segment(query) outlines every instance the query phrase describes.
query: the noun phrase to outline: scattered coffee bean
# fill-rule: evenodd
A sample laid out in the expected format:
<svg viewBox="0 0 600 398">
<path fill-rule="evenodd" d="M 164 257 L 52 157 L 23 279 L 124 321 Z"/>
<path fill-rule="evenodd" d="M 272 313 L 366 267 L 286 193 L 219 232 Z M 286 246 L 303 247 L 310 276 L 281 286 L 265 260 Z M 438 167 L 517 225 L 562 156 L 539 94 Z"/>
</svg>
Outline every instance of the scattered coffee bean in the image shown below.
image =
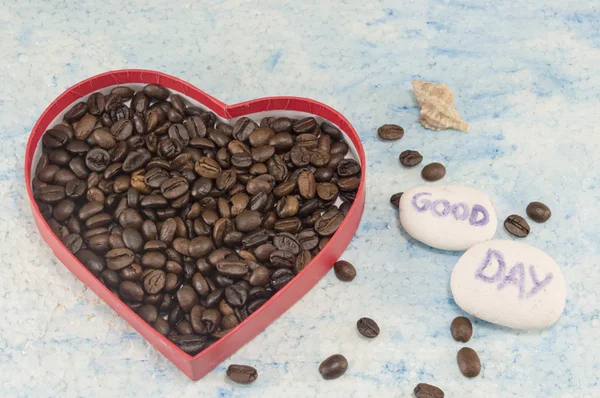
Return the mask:
<svg viewBox="0 0 600 398">
<path fill-rule="evenodd" d="M 390 124 L 386 124 L 378 128 L 378 135 L 381 139 L 386 140 L 397 140 L 401 139 L 404 135 L 404 129 L 398 125 Z"/>
<path fill-rule="evenodd" d="M 375 321 L 366 317 L 362 317 L 357 322 L 357 328 L 360 333 L 364 336 L 368 338 L 372 338 L 377 337 L 380 332 L 380 328 Z"/>
<path fill-rule="evenodd" d="M 257 379 L 258 375 L 257 370 L 251 366 L 243 365 L 230 365 L 228 368 L 226 373 L 228 378 L 232 381 L 241 384 L 249 384 L 253 382 Z"/>
<path fill-rule="evenodd" d="M 395 207 L 399 207 L 399 203 L 403 192 L 398 192 L 400 193 L 393 194 L 390 199 L 390 203 Z"/>
<path fill-rule="evenodd" d="M 432 385 L 423 383 L 419 383 L 414 389 L 415 398 L 444 398 L 444 392 L 437 387 Z"/>
<path fill-rule="evenodd" d="M 342 281 L 348 282 L 353 280 L 356 276 L 356 270 L 354 266 L 350 263 L 341 259 L 334 264 L 334 271 L 337 278 Z"/>
<path fill-rule="evenodd" d="M 471 339 L 473 329 L 471 321 L 468 318 L 460 316 L 462 317 L 457 317 L 452 321 L 451 326 L 451 333 L 454 340 L 465 343 Z"/>
<path fill-rule="evenodd" d="M 418 151 L 410 150 L 404 150 L 399 156 L 400 163 L 405 167 L 413 167 L 421 163 L 423 159 L 423 157 Z"/>
<path fill-rule="evenodd" d="M 312 117 L 297 120 L 289 118 L 264 118 L 259 124 L 244 116 L 231 126 L 219 121 L 213 113 L 188 105 L 185 98 L 160 85 L 150 84 L 139 90 L 126 86 L 115 86 L 109 94 L 93 93 L 67 111 L 63 122 L 47 130 L 42 138 L 43 150 L 32 181 L 36 201 L 49 226 L 81 263 L 110 288 L 143 319 L 191 356 L 200 352 L 261 307 L 275 292 L 284 288 L 326 244 L 342 223 L 358 191 L 362 172 L 360 164 L 349 155 L 349 148 L 341 131 Z"/>
<path fill-rule="evenodd" d="M 459 350 L 457 356 L 457 360 L 459 368 L 462 374 L 466 377 L 471 378 L 475 377 L 479 375 L 481 369 L 481 365 L 479 357 L 477 353 L 472 349 L 468 347 L 464 347 Z"/>
<path fill-rule="evenodd" d="M 421 175 L 424 180 L 432 182 L 437 181 L 441 179 L 445 176 L 446 172 L 445 168 L 442 164 L 435 162 L 436 163 L 431 163 L 425 166 L 422 170 Z"/>
<path fill-rule="evenodd" d="M 544 204 L 540 202 L 532 202 L 527 206 L 526 211 L 527 215 L 533 220 L 539 223 L 542 223 L 548 220 L 551 216 L 551 210 Z"/>
<path fill-rule="evenodd" d="M 348 361 L 343 355 L 339 354 L 334 354 L 326 359 L 321 363 L 319 367 L 319 371 L 321 375 L 325 380 L 329 380 L 336 379 L 343 375 L 346 371 L 348 367 Z"/>
<path fill-rule="evenodd" d="M 530 227 L 526 220 L 522 217 L 518 215 L 510 215 L 504 222 L 504 226 L 507 231 L 513 235 L 517 237 L 527 237 L 530 231 Z"/>
</svg>

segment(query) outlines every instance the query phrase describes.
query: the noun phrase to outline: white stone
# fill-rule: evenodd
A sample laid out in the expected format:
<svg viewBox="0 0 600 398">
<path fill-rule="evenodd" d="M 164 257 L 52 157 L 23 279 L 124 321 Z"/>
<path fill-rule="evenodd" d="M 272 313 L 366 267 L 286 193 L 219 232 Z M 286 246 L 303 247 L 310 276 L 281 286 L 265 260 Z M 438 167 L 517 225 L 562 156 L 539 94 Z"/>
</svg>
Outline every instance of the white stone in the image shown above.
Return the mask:
<svg viewBox="0 0 600 398">
<path fill-rule="evenodd" d="M 414 187 L 404 192 L 399 203 L 399 214 L 401 223 L 405 230 L 414 238 L 432 247 L 444 250 L 465 250 L 476 244 L 493 238 L 497 227 L 497 218 L 496 211 L 489 197 L 485 194 L 475 189 L 459 185 L 443 185 L 441 186 L 420 186 Z"/>
<path fill-rule="evenodd" d="M 565 307 L 566 295 L 565 281 L 559 267 L 551 257 L 541 250 L 520 242 L 504 240 L 492 240 L 474 246 L 463 254 L 456 264 L 451 277 L 451 289 L 455 301 L 464 311 L 478 318 L 500 325 L 518 329 L 538 329 L 545 328 L 555 323 L 560 317 Z"/>
</svg>

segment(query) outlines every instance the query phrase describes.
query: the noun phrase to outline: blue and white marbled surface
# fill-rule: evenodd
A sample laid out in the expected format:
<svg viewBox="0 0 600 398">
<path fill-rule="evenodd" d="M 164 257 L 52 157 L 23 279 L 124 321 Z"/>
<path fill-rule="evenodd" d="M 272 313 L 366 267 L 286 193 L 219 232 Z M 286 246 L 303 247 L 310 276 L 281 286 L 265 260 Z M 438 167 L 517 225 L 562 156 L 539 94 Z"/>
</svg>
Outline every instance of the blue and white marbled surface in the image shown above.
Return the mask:
<svg viewBox="0 0 600 398">
<path fill-rule="evenodd" d="M 181 2 L 147 1 L 0 1 L 0 7 L 0 137 L 3 141 L 0 162 L 0 396 L 5 397 L 63 397 L 146 396 L 255 397 L 259 396 L 408 397 L 417 383 L 428 382 L 443 388 L 449 397 L 591 397 L 600 395 L 600 298 L 599 294 L 600 230 L 598 211 L 600 196 L 600 9 L 595 1 L 535 1 L 308 1 L 272 0 L 256 2 L 238 0 Z M 352 284 L 341 283 L 330 273 L 292 309 L 198 383 L 191 382 L 77 280 L 54 257 L 35 229 L 26 195 L 22 164 L 26 139 L 39 114 L 67 87 L 99 72 L 123 68 L 157 69 L 184 79 L 229 104 L 270 94 L 307 96 L 329 104 L 344 113 L 360 133 L 367 155 L 367 203 L 361 226 L 343 257 L 356 265 L 359 275 Z M 433 250 L 407 239 L 389 202 L 390 195 L 422 182 L 418 170 L 404 170 L 398 165 L 397 154 L 406 148 L 421 150 L 426 162 L 439 161 L 447 166 L 446 182 L 476 186 L 493 197 L 500 217 L 523 212 L 528 201 L 541 200 L 551 207 L 554 217 L 544 225 L 532 224 L 532 234 L 523 241 L 547 251 L 561 265 L 568 287 L 564 317 L 549 331 L 520 332 L 476 321 L 474 336 L 468 345 L 478 351 L 484 368 L 478 378 L 464 379 L 456 365 L 456 351 L 462 346 L 450 337 L 449 324 L 461 312 L 451 298 L 448 275 L 460 254 Z M 470 133 L 427 131 L 420 126 L 410 83 L 413 78 L 443 82 L 454 88 L 458 110 L 471 125 Z M 334 353 L 343 353 L 350 361 L 348 373 L 336 381 L 323 381 L 317 372 L 319 361 Z M 223 378 L 227 364 L 240 363 L 256 366 L 261 376 L 252 386 L 235 386 Z M 372 342 L 359 338 L 354 325 L 361 315 L 375 318 L 383 330 Z M 405 126 L 406 136 L 398 142 L 381 142 L 376 135 L 377 126 L 390 122 Z M 500 227 L 495 237 L 513 239 Z"/>
</svg>

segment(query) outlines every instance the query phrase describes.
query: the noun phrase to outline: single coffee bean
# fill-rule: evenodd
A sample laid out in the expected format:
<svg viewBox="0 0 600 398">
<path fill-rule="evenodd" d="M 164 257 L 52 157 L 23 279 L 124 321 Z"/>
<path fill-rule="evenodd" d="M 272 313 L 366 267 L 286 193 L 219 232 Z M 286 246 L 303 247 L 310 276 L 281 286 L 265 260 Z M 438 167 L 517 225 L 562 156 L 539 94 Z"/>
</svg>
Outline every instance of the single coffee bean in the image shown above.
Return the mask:
<svg viewBox="0 0 600 398">
<path fill-rule="evenodd" d="M 517 237 L 521 237 L 522 238 L 528 236 L 530 229 L 529 225 L 525 219 L 518 215 L 510 215 L 504 222 L 504 226 L 507 231 L 513 235 Z"/>
<path fill-rule="evenodd" d="M 404 135 L 404 129 L 398 125 L 390 124 L 386 124 L 378 128 L 378 136 L 383 140 L 397 140 L 401 139 Z"/>
<path fill-rule="evenodd" d="M 246 117 L 242 117 L 237 121 L 233 127 L 232 136 L 237 140 L 242 141 L 246 141 L 254 130 L 258 128 L 255 122 L 250 119 Z"/>
<path fill-rule="evenodd" d="M 380 332 L 380 328 L 375 321 L 366 317 L 362 317 L 357 322 L 357 328 L 360 333 L 364 336 L 368 338 L 373 338 L 378 336 Z"/>
<path fill-rule="evenodd" d="M 336 379 L 343 375 L 346 371 L 348 367 L 348 361 L 343 355 L 339 354 L 334 354 L 326 359 L 321 363 L 319 367 L 319 371 L 321 375 L 325 380 L 329 380 Z"/>
<path fill-rule="evenodd" d="M 247 290 L 242 286 L 238 284 L 233 284 L 227 287 L 226 287 L 224 292 L 226 301 L 230 306 L 234 307 L 241 307 L 245 305 L 248 297 Z"/>
<path fill-rule="evenodd" d="M 533 220 L 539 223 L 546 222 L 551 216 L 551 210 L 544 204 L 540 202 L 532 202 L 527 206 L 526 211 L 527 215 Z"/>
<path fill-rule="evenodd" d="M 106 259 L 106 264 L 109 269 L 116 270 L 120 270 L 126 267 L 132 263 L 135 258 L 134 253 L 130 249 L 124 248 L 118 249 L 113 249 L 108 252 L 105 257 Z"/>
<path fill-rule="evenodd" d="M 77 122 L 74 127 L 74 134 L 76 139 L 82 140 L 86 140 L 90 135 L 97 121 L 96 117 L 90 114 L 87 114 Z"/>
<path fill-rule="evenodd" d="M 399 207 L 399 203 L 403 192 L 398 192 L 400 193 L 393 194 L 390 199 L 390 203 L 395 207 Z"/>
<path fill-rule="evenodd" d="M 140 317 L 146 322 L 151 324 L 155 322 L 158 316 L 158 312 L 155 306 L 147 304 L 145 304 L 140 307 L 137 312 Z"/>
<path fill-rule="evenodd" d="M 444 393 L 442 390 L 435 386 L 423 383 L 419 383 L 414 389 L 415 398 L 444 398 Z"/>
<path fill-rule="evenodd" d="M 81 263 L 96 276 L 100 275 L 104 268 L 104 263 L 102 259 L 97 255 L 91 251 L 87 249 L 81 249 L 77 252 L 76 256 Z"/>
<path fill-rule="evenodd" d="M 143 280 L 143 287 L 147 294 L 156 294 L 162 291 L 163 287 L 164 289 L 166 279 L 165 274 L 162 270 L 155 269 L 149 271 L 146 275 Z"/>
<path fill-rule="evenodd" d="M 446 170 L 444 166 L 439 163 L 435 162 L 427 165 L 422 169 L 421 174 L 424 180 L 432 182 L 437 181 L 441 179 L 445 176 Z"/>
<path fill-rule="evenodd" d="M 327 237 L 333 235 L 337 230 L 341 224 L 343 220 L 343 216 L 336 207 L 331 207 L 324 213 L 321 216 L 316 222 L 314 226 L 315 230 L 319 235 Z"/>
<path fill-rule="evenodd" d="M 301 172 L 298 177 L 297 183 L 300 196 L 305 199 L 310 199 L 314 197 L 316 193 L 316 183 L 313 173 L 306 171 L 308 172 Z"/>
<path fill-rule="evenodd" d="M 217 330 L 220 325 L 221 321 L 221 314 L 218 309 L 212 308 L 208 308 L 202 312 L 201 319 L 202 317 L 202 322 L 208 334 L 213 333 Z"/>
<path fill-rule="evenodd" d="M 472 349 L 468 347 L 463 347 L 458 351 L 457 356 L 457 360 L 459 368 L 461 372 L 465 377 L 472 378 L 478 376 L 481 370 L 481 365 L 479 357 L 477 353 Z"/>
<path fill-rule="evenodd" d="M 165 100 L 169 97 L 170 93 L 168 89 L 160 85 L 153 84 L 149 84 L 144 87 L 143 91 L 147 96 L 155 99 L 160 101 L 164 101 Z"/>
<path fill-rule="evenodd" d="M 192 287 L 188 285 L 183 285 L 177 292 L 177 299 L 181 307 L 184 312 L 189 313 L 194 306 L 198 303 L 198 297 L 196 291 Z"/>
<path fill-rule="evenodd" d="M 105 150 L 96 146 L 87 153 L 85 161 L 88 168 L 93 171 L 98 172 L 102 172 L 107 168 L 111 161 L 111 157 L 109 153 Z"/>
<path fill-rule="evenodd" d="M 82 248 L 83 242 L 83 241 L 80 235 L 72 233 L 68 235 L 64 238 L 62 240 L 64 244 L 71 253 L 75 254 Z"/>
<path fill-rule="evenodd" d="M 417 151 L 411 150 L 406 150 L 400 153 L 399 157 L 400 163 L 405 167 L 413 167 L 421 163 L 423 159 L 422 155 Z"/>
<path fill-rule="evenodd" d="M 144 293 L 141 287 L 136 283 L 132 281 L 122 281 L 119 287 L 119 292 L 122 298 L 127 301 L 136 302 L 141 302 L 143 298 Z"/>
<path fill-rule="evenodd" d="M 362 171 L 359 163 L 352 159 L 342 159 L 337 167 L 338 175 L 341 177 L 350 177 L 358 174 Z"/>
<path fill-rule="evenodd" d="M 275 290 L 279 290 L 285 286 L 289 282 L 290 282 L 294 275 L 290 269 L 283 268 L 279 268 L 274 271 L 271 275 L 270 281 L 271 285 Z"/>
<path fill-rule="evenodd" d="M 451 332 L 452 336 L 455 340 L 463 343 L 468 342 L 471 338 L 473 329 L 471 321 L 468 318 L 460 316 L 462 317 L 457 317 L 452 321 L 451 326 Z"/>
<path fill-rule="evenodd" d="M 356 270 L 354 266 L 350 263 L 341 259 L 334 264 L 334 272 L 337 278 L 342 281 L 348 282 L 353 280 L 356 276 Z"/>
<path fill-rule="evenodd" d="M 207 336 L 201 336 L 190 334 L 192 335 L 187 335 L 179 336 L 175 339 L 174 343 L 185 352 L 190 355 L 195 355 L 205 348 L 209 343 Z"/>
<path fill-rule="evenodd" d="M 228 378 L 232 381 L 241 384 L 249 384 L 253 382 L 257 379 L 258 375 L 257 370 L 251 366 L 243 365 L 235 365 L 231 364 L 228 368 L 226 373 Z"/>
</svg>

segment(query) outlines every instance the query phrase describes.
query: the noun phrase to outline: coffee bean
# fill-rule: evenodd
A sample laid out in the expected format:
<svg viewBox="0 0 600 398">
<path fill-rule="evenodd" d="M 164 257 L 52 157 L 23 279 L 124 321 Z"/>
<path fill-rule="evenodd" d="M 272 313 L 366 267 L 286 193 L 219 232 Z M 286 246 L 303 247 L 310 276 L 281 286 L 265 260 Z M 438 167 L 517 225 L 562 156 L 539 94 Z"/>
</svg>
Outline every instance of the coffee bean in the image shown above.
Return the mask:
<svg viewBox="0 0 600 398">
<path fill-rule="evenodd" d="M 546 222 L 551 216 L 551 210 L 544 204 L 540 202 L 532 202 L 527 205 L 526 211 L 527 215 L 533 220 L 539 223 Z"/>
<path fill-rule="evenodd" d="M 74 134 L 76 139 L 82 140 L 86 140 L 90 135 L 97 121 L 96 117 L 90 114 L 87 114 L 81 118 L 76 124 L 74 128 Z"/>
<path fill-rule="evenodd" d="M 373 338 L 378 336 L 380 332 L 380 328 L 375 321 L 366 317 L 362 317 L 357 322 L 357 328 L 360 333 L 365 337 L 369 338 Z"/>
<path fill-rule="evenodd" d="M 378 136 L 383 140 L 397 140 L 401 139 L 404 135 L 404 129 L 398 125 L 390 124 L 386 124 L 378 128 Z"/>
<path fill-rule="evenodd" d="M 444 393 L 442 390 L 435 386 L 423 383 L 419 383 L 414 389 L 415 398 L 444 398 Z"/>
<path fill-rule="evenodd" d="M 246 117 L 242 117 L 237 121 L 233 127 L 233 131 L 232 134 L 234 138 L 240 141 L 246 141 L 249 137 L 249 136 L 254 130 L 258 128 L 255 122 L 250 119 Z"/>
<path fill-rule="evenodd" d="M 457 356 L 457 360 L 459 368 L 461 372 L 465 377 L 472 378 L 478 376 L 481 370 L 481 365 L 479 357 L 477 353 L 472 349 L 468 347 L 463 347 L 458 351 Z"/>
<path fill-rule="evenodd" d="M 111 161 L 111 157 L 109 153 L 105 150 L 101 148 L 97 147 L 92 149 L 87 153 L 85 161 L 87 167 L 91 170 L 97 172 L 102 172 L 107 168 Z"/>
<path fill-rule="evenodd" d="M 218 309 L 210 308 L 203 311 L 201 317 L 202 321 L 201 321 L 208 334 L 213 333 L 217 330 L 220 325 L 221 321 L 221 315 Z"/>
<path fill-rule="evenodd" d="M 130 281 L 123 281 L 119 286 L 119 292 L 122 298 L 127 301 L 136 302 L 141 302 L 143 297 L 144 293 L 141 287 L 137 283 Z"/>
<path fill-rule="evenodd" d="M 305 171 L 307 172 L 301 172 L 298 177 L 297 183 L 299 192 L 302 198 L 306 199 L 310 199 L 314 197 L 316 193 L 316 182 L 314 176 L 311 172 Z"/>
<path fill-rule="evenodd" d="M 513 235 L 517 237 L 521 237 L 522 238 L 528 236 L 530 229 L 529 225 L 525 219 L 518 215 L 510 215 L 504 222 L 504 226 L 507 231 Z"/>
<path fill-rule="evenodd" d="M 285 286 L 289 282 L 290 282 L 294 275 L 290 269 L 283 268 L 279 268 L 274 271 L 271 275 L 270 280 L 271 285 L 275 290 L 279 290 Z"/>
<path fill-rule="evenodd" d="M 336 207 L 331 207 L 324 213 L 321 216 L 316 222 L 314 227 L 316 232 L 323 236 L 330 236 L 334 234 L 337 230 L 341 224 L 343 220 L 343 216 Z"/>
<path fill-rule="evenodd" d="M 245 305 L 248 297 L 247 290 L 242 287 L 241 285 L 237 284 L 233 284 L 233 285 L 226 287 L 224 292 L 227 303 L 233 307 L 241 307 Z"/>
<path fill-rule="evenodd" d="M 435 162 L 427 165 L 422 169 L 421 175 L 424 180 L 432 182 L 437 181 L 443 178 L 446 174 L 446 170 L 444 166 L 439 163 Z"/>
<path fill-rule="evenodd" d="M 235 278 L 240 278 L 244 276 L 248 271 L 248 267 L 247 263 L 243 260 L 234 260 L 224 259 L 216 262 L 216 268 L 219 273 L 225 276 Z"/>
<path fill-rule="evenodd" d="M 356 276 L 356 270 L 354 266 L 350 263 L 341 259 L 334 264 L 334 272 L 337 278 L 342 281 L 348 282 L 353 280 Z"/>
<path fill-rule="evenodd" d="M 472 326 L 471 322 L 468 318 L 460 316 L 462 317 L 457 317 L 452 321 L 451 326 L 451 333 L 454 340 L 464 343 L 470 341 L 472 334 Z"/>
<path fill-rule="evenodd" d="M 49 203 L 56 203 L 60 201 L 65 198 L 65 188 L 61 186 L 55 185 L 47 185 L 39 188 L 39 198 L 42 202 Z"/>
<path fill-rule="evenodd" d="M 344 159 L 340 161 L 337 167 L 338 175 L 341 177 L 348 177 L 359 174 L 361 170 L 360 165 L 355 160 L 351 159 Z"/>
<path fill-rule="evenodd" d="M 177 292 L 177 299 L 181 307 L 184 312 L 189 313 L 194 306 L 198 303 L 198 297 L 195 290 L 189 285 L 183 285 Z"/>
<path fill-rule="evenodd" d="M 73 233 L 72 233 L 63 238 L 63 242 L 64 244 L 71 253 L 76 254 L 82 248 L 83 242 L 83 241 L 80 235 Z"/>
<path fill-rule="evenodd" d="M 325 380 L 329 380 L 336 379 L 343 375 L 346 371 L 348 367 L 348 361 L 343 355 L 339 354 L 334 354 L 326 359 L 321 363 L 319 367 L 319 371 L 321 375 Z"/>
<path fill-rule="evenodd" d="M 116 270 L 120 270 L 128 266 L 133 262 L 135 257 L 133 252 L 129 249 L 125 248 L 121 248 L 119 249 L 113 249 L 106 253 L 106 264 L 109 269 Z"/>
<path fill-rule="evenodd" d="M 398 192 L 400 193 L 393 194 L 390 199 L 390 203 L 395 207 L 399 207 L 399 203 L 403 192 Z"/>
<path fill-rule="evenodd" d="M 417 151 L 411 150 L 404 150 L 399 156 L 400 163 L 405 167 L 413 167 L 421 163 L 423 159 L 422 155 Z"/>
<path fill-rule="evenodd" d="M 174 343 L 185 352 L 190 355 L 195 355 L 207 346 L 209 342 L 206 336 L 190 335 L 182 335 L 184 336 L 179 336 L 175 339 Z"/>
<path fill-rule="evenodd" d="M 228 368 L 226 373 L 228 378 L 232 381 L 241 384 L 249 384 L 253 382 L 257 379 L 258 375 L 257 370 L 251 366 L 243 365 L 235 365 L 231 364 Z"/>
<path fill-rule="evenodd" d="M 210 179 L 216 179 L 222 171 L 221 167 L 214 159 L 207 157 L 202 157 L 196 163 L 194 167 L 196 172 L 202 177 Z"/>
<path fill-rule="evenodd" d="M 149 84 L 144 87 L 143 91 L 147 96 L 155 99 L 160 101 L 164 101 L 165 100 L 169 97 L 170 93 L 168 89 L 160 85 L 153 84 Z"/>
<path fill-rule="evenodd" d="M 99 276 L 104 268 L 104 264 L 101 258 L 91 251 L 87 249 L 81 249 L 77 252 L 76 256 L 81 263 L 96 276 Z"/>
<path fill-rule="evenodd" d="M 160 292 L 164 288 L 166 279 L 165 274 L 162 270 L 155 269 L 148 272 L 144 278 L 143 283 L 144 290 L 149 294 L 155 294 Z"/>
</svg>

